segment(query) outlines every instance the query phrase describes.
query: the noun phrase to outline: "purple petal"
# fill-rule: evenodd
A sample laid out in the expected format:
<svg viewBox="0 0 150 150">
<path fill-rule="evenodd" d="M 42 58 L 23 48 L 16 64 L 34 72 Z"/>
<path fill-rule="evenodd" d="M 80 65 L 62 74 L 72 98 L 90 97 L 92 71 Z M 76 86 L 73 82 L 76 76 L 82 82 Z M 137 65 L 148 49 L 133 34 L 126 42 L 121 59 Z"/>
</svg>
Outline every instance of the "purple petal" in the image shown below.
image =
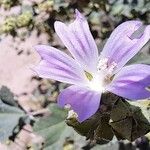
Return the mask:
<svg viewBox="0 0 150 150">
<path fill-rule="evenodd" d="M 141 99 L 150 98 L 150 89 L 149 91 L 147 87 L 150 86 L 150 66 L 146 65 L 138 64 L 134 65 L 132 65 L 125 67 L 123 67 L 121 71 L 115 76 L 111 84 L 107 90 L 118 95 L 125 98 L 132 100 L 136 100 Z"/>
<path fill-rule="evenodd" d="M 135 38 L 132 38 L 132 36 L 130 36 L 142 26 L 142 23 L 139 21 L 128 21 L 124 23 L 123 23 L 116 28 L 111 35 L 106 44 L 100 56 L 105 58 L 105 57 L 109 59 L 109 62 L 107 63 L 111 64 L 113 61 L 117 63 L 118 64 L 116 70 L 117 71 L 123 67 L 141 48 L 147 43 L 150 38 L 150 26 L 146 26 L 146 27 L 142 35 Z"/>
<path fill-rule="evenodd" d="M 70 87 L 66 89 L 61 92 L 58 98 L 58 104 L 63 107 L 66 105 L 64 104 L 70 104 L 72 109 L 78 114 L 78 118 L 80 122 L 81 122 L 87 119 L 93 115 L 98 109 L 99 107 L 101 94 L 96 92 L 92 91 L 85 87 L 74 86 L 70 86 Z"/>
<path fill-rule="evenodd" d="M 34 69 L 38 74 L 39 76 L 44 78 L 48 78 L 62 82 L 68 83 L 71 84 L 77 84 L 82 85 L 87 80 L 84 72 L 77 62 L 66 54 L 56 49 L 56 48 L 44 45 L 39 45 L 35 47 L 35 48 L 42 58 L 42 60 L 37 67 L 34 68 Z"/>
<path fill-rule="evenodd" d="M 55 28 L 56 32 L 64 44 L 68 49 L 72 55 L 79 63 L 83 65 L 84 69 L 87 71 L 95 71 L 98 59 L 98 52 L 96 44 L 91 34 L 88 24 L 86 20 L 79 11 L 76 10 L 76 20 L 68 26 L 67 26 L 61 22 L 57 21 L 55 23 Z"/>
</svg>

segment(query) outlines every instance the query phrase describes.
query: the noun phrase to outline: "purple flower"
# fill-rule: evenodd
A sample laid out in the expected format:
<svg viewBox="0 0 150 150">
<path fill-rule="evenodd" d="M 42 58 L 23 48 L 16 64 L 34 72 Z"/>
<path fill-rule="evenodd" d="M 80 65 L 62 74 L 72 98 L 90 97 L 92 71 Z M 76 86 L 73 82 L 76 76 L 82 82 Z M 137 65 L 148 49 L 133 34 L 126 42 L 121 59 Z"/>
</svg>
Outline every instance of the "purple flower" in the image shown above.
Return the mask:
<svg viewBox="0 0 150 150">
<path fill-rule="evenodd" d="M 53 47 L 44 45 L 39 45 L 35 48 L 42 58 L 41 62 L 39 64 L 35 69 L 39 76 L 44 78 L 48 78 L 73 85 L 63 90 L 58 97 L 58 103 L 62 108 L 67 104 L 69 104 L 73 110 L 77 113 L 79 122 L 81 122 L 85 120 L 91 116 L 96 112 L 99 107 L 102 92 L 111 92 L 127 99 L 132 100 L 144 99 L 150 97 L 150 92 L 148 88 L 150 84 L 150 66 L 141 64 L 136 64 L 128 66 L 123 67 L 148 41 L 150 38 L 150 25 L 146 27 L 143 33 L 140 37 L 132 39 L 131 35 L 138 29 L 143 25 L 140 21 L 128 21 L 123 23 L 116 28 L 113 32 L 105 45 L 103 50 L 98 57 L 98 50 L 94 40 L 90 32 L 88 24 L 86 20 L 79 11 L 76 10 L 76 17 L 75 21 L 67 26 L 61 22 L 57 21 L 55 23 L 55 28 L 56 32 L 64 44 L 72 55 L 71 57 L 64 53 Z"/>
</svg>

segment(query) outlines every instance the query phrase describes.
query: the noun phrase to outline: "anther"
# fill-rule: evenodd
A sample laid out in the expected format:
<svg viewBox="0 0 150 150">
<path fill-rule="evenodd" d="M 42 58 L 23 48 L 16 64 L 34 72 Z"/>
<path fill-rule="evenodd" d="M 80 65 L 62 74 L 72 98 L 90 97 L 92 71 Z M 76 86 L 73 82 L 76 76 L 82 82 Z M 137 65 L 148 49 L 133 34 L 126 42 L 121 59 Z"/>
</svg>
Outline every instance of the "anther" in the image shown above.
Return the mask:
<svg viewBox="0 0 150 150">
<path fill-rule="evenodd" d="M 108 58 L 102 58 L 104 59 L 100 59 L 98 63 L 97 68 L 99 70 L 104 70 L 108 67 L 107 62 L 108 64 Z"/>
</svg>

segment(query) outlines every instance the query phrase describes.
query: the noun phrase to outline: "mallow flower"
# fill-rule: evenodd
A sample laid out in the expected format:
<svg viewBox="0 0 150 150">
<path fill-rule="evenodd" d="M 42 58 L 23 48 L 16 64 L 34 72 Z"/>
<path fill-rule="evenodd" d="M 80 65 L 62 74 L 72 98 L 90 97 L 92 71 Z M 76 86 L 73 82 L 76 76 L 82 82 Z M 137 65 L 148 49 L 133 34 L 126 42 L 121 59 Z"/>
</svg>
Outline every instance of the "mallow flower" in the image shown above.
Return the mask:
<svg viewBox="0 0 150 150">
<path fill-rule="evenodd" d="M 70 86 L 62 91 L 58 97 L 58 104 L 62 107 L 68 104 L 70 105 L 72 110 L 76 113 L 80 122 L 82 122 L 90 117 L 98 110 L 100 103 L 102 93 L 110 92 L 130 100 L 135 100 L 149 98 L 150 96 L 149 85 L 150 87 L 150 66 L 142 64 L 133 64 L 128 66 L 124 66 L 134 55 L 138 53 L 141 48 L 147 43 L 150 38 L 150 25 L 146 26 L 142 34 L 137 36 L 133 39 L 133 33 L 141 28 L 142 24 L 140 21 L 127 21 L 118 26 L 112 33 L 109 38 L 99 56 L 98 53 L 98 49 L 94 40 L 92 36 L 87 22 L 84 16 L 76 9 L 76 18 L 73 22 L 68 25 L 58 21 L 55 22 L 54 26 L 57 34 L 71 54 L 72 57 L 61 51 L 53 47 L 45 45 L 39 45 L 35 46 L 36 51 L 39 53 L 42 59 L 38 65 L 34 69 L 38 74 L 41 78 L 47 78 L 70 84 Z"/>
</svg>

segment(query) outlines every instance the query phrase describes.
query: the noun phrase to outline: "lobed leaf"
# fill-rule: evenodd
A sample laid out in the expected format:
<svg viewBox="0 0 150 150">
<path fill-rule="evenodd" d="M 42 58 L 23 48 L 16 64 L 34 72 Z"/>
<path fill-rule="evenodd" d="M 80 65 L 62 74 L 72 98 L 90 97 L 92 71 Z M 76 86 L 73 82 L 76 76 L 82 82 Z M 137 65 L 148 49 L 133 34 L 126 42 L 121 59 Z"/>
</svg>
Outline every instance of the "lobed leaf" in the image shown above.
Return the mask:
<svg viewBox="0 0 150 150">
<path fill-rule="evenodd" d="M 64 121 L 66 117 L 66 112 L 64 109 L 58 108 L 56 104 L 50 104 L 49 108 L 51 112 L 51 115 L 44 118 L 39 119 L 35 124 L 34 127 L 34 132 L 40 135 L 45 139 L 44 146 L 44 150 L 54 150 L 63 149 L 64 146 L 65 148 L 66 143 L 66 139 L 68 138 L 72 139 L 75 143 L 79 143 L 77 145 L 73 145 L 76 149 L 79 147 L 83 146 L 84 142 L 85 144 L 85 139 L 76 133 L 72 128 L 67 126 Z"/>
<path fill-rule="evenodd" d="M 4 103 L 2 103 L 4 102 L 0 100 L 0 121 L 1 119 L 0 124 L 0 141 L 3 142 L 1 141 L 6 141 L 9 137 L 10 136 L 13 134 L 13 131 L 18 124 L 19 123 L 19 119 L 25 115 L 23 111 L 20 109 L 16 107 L 8 105 Z"/>
</svg>

